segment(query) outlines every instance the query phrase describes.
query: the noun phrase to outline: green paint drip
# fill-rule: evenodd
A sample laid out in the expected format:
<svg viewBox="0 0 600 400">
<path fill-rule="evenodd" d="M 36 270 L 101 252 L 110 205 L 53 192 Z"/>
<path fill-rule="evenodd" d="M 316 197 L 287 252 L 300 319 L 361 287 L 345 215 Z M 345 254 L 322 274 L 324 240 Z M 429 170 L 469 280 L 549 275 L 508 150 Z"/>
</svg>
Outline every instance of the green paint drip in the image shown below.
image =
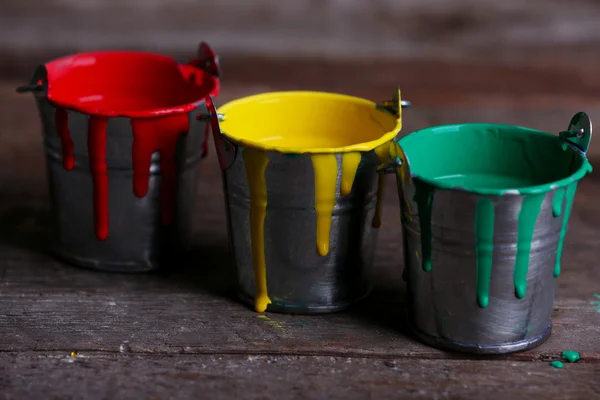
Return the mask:
<svg viewBox="0 0 600 400">
<path fill-rule="evenodd" d="M 556 261 L 554 270 L 553 274 L 556 279 L 559 276 L 561 271 L 561 259 L 563 251 L 564 243 L 567 231 L 568 222 L 571 214 L 572 205 L 577 187 L 577 182 L 573 182 L 566 188 L 565 193 L 565 203 L 563 220 L 558 243 L 556 254 Z"/>
<path fill-rule="evenodd" d="M 515 294 L 518 299 L 525 298 L 527 282 L 527 277 L 530 255 L 531 245 L 536 223 L 545 194 L 538 194 L 523 197 L 518 223 L 517 252 L 514 273 L 514 278 Z"/>
<path fill-rule="evenodd" d="M 554 368 L 560 369 L 564 368 L 564 364 L 560 361 L 557 360 L 553 361 L 549 364 Z"/>
<path fill-rule="evenodd" d="M 552 206 L 553 217 L 558 217 L 560 216 L 562 212 L 563 200 L 565 192 L 564 188 L 559 188 L 555 191 Z"/>
<path fill-rule="evenodd" d="M 414 199 L 417 204 L 420 225 L 421 237 L 421 247 L 422 267 L 424 271 L 428 272 L 432 270 L 431 255 L 431 246 L 432 238 L 431 219 L 433 199 L 434 192 L 434 188 L 425 183 L 415 180 L 415 195 Z"/>
<path fill-rule="evenodd" d="M 493 202 L 488 198 L 479 198 L 477 202 L 475 221 L 476 247 L 477 260 L 476 261 L 477 268 L 476 272 L 477 290 L 477 302 L 479 307 L 484 308 L 488 306 L 489 302 L 489 291 L 492 269 L 492 261 L 495 211 Z"/>
<path fill-rule="evenodd" d="M 562 351 L 561 358 L 565 360 L 566 360 L 571 363 L 575 363 L 576 361 L 580 360 L 580 354 L 577 352 L 572 350 Z"/>
</svg>

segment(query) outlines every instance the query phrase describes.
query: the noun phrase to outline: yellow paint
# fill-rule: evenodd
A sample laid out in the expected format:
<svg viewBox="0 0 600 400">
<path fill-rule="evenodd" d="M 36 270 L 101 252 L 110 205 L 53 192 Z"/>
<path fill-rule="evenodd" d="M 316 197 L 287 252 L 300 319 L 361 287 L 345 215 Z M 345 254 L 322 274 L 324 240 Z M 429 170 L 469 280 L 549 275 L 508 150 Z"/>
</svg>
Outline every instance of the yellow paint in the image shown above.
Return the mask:
<svg viewBox="0 0 600 400">
<path fill-rule="evenodd" d="M 303 91 L 292 91 L 288 92 L 273 92 L 250 96 L 229 102 L 217 110 L 226 117 L 220 124 L 223 135 L 233 142 L 246 147 L 251 147 L 267 151 L 301 154 L 305 153 L 318 154 L 346 153 L 351 152 L 368 152 L 383 144 L 390 142 L 402 128 L 401 114 L 396 116 L 377 110 L 374 102 L 356 97 L 339 94 Z"/>
<path fill-rule="evenodd" d="M 329 253 L 331 220 L 333 209 L 336 202 L 336 190 L 338 165 L 334 154 L 342 154 L 342 179 L 340 185 L 340 195 L 348 195 L 351 191 L 362 154 L 376 149 L 378 156 L 388 156 L 390 143 L 402 127 L 401 111 L 395 115 L 379 110 L 374 102 L 346 95 L 319 92 L 296 91 L 267 93 L 247 97 L 230 102 L 219 108 L 219 113 L 225 115 L 220 124 L 221 132 L 228 140 L 244 147 L 243 153 L 251 195 L 251 221 L 253 261 L 257 290 L 255 302 L 255 310 L 262 313 L 271 302 L 267 294 L 265 253 L 264 246 L 264 222 L 266 214 L 267 194 L 264 172 L 268 163 L 267 150 L 287 154 L 310 154 L 314 170 L 315 182 L 315 209 L 317 217 L 316 247 L 318 254 L 324 256 Z M 379 210 L 383 185 L 380 178 L 377 210 Z M 380 210 L 376 214 L 380 220 Z"/>
<path fill-rule="evenodd" d="M 358 167 L 361 160 L 361 156 L 360 152 L 352 152 L 348 153 L 344 153 L 342 156 L 342 178 L 340 190 L 340 194 L 343 196 L 350 194 Z"/>
<path fill-rule="evenodd" d="M 285 322 L 282 322 L 273 320 L 266 316 L 262 315 L 256 317 L 262 320 L 269 325 L 275 328 L 282 329 L 286 328 L 285 327 Z"/>
<path fill-rule="evenodd" d="M 258 312 L 264 312 L 271 301 L 268 296 L 266 274 L 266 267 L 264 243 L 264 220 L 266 215 L 267 199 L 267 193 L 265 175 L 265 171 L 269 161 L 267 153 L 250 148 L 244 148 L 243 155 L 249 186 L 251 205 L 250 217 L 251 219 L 251 243 L 256 287 L 255 304 L 255 310 Z"/>
<path fill-rule="evenodd" d="M 381 206 L 383 198 L 385 182 L 385 174 L 380 174 L 378 177 L 378 183 L 376 203 L 374 216 L 372 222 L 372 228 L 379 228 L 381 225 Z M 386 143 L 374 149 L 377 156 L 378 160 L 380 164 L 385 164 L 389 161 L 390 147 L 390 143 Z"/>
<path fill-rule="evenodd" d="M 331 219 L 334 206 L 336 202 L 337 161 L 334 154 L 313 154 L 311 157 L 314 171 L 315 187 L 315 208 L 317 220 L 316 244 L 318 254 L 325 257 L 329 252 Z"/>
</svg>

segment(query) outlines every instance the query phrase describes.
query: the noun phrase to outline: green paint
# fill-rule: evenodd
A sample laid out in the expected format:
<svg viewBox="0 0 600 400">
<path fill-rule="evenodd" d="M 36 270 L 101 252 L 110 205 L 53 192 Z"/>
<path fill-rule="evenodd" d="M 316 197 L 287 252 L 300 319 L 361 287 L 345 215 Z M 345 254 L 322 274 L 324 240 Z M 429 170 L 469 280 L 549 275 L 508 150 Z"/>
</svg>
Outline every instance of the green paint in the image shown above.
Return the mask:
<svg viewBox="0 0 600 400">
<path fill-rule="evenodd" d="M 518 220 L 517 252 L 514 271 L 514 278 L 515 294 L 518 299 L 525 298 L 527 282 L 527 275 L 529 263 L 531 246 L 536 223 L 545 194 L 536 194 L 523 197 Z"/>
<path fill-rule="evenodd" d="M 598 294 L 594 293 L 593 296 L 599 300 L 594 300 L 590 302 L 590 303 L 595 310 L 596 311 L 600 314 L 600 294 Z"/>
<path fill-rule="evenodd" d="M 560 369 L 564 368 L 564 364 L 560 361 L 557 360 L 553 361 L 549 364 L 554 368 Z"/>
<path fill-rule="evenodd" d="M 528 186 L 530 184 L 530 180 L 526 177 L 504 176 L 500 174 L 488 173 L 473 173 L 471 172 L 467 174 L 457 174 L 435 177 L 434 181 L 441 184 L 457 188 L 462 188 L 483 187 L 494 188 L 500 190 L 504 190 L 507 188 L 520 188 Z"/>
<path fill-rule="evenodd" d="M 553 217 L 558 217 L 561 215 L 562 211 L 564 194 L 565 194 L 565 190 L 562 188 L 560 188 L 555 191 L 552 206 Z"/>
<path fill-rule="evenodd" d="M 476 282 L 477 280 L 477 294 L 476 296 L 479 307 L 484 308 L 488 306 L 489 302 L 489 291 L 491 279 L 492 267 L 492 258 L 494 243 L 493 244 L 494 228 L 494 220 L 495 214 L 494 205 L 491 199 L 487 198 L 479 198 L 477 202 L 475 221 L 476 249 L 477 259 Z"/>
<path fill-rule="evenodd" d="M 546 193 L 564 187 L 582 178 L 591 171 L 591 166 L 583 154 L 569 146 L 562 148 L 563 141 L 556 135 L 532 129 L 508 125 L 476 123 L 449 125 L 427 128 L 404 136 L 398 142 L 410 160 L 410 170 L 412 176 L 438 190 L 458 189 L 485 196 L 497 196 L 513 194 L 529 195 Z"/>
<path fill-rule="evenodd" d="M 566 360 L 571 363 L 575 363 L 576 361 L 580 360 L 580 355 L 578 352 L 570 350 L 568 350 L 562 352 L 561 357 L 562 359 Z"/>
<path fill-rule="evenodd" d="M 577 182 L 574 182 L 567 186 L 565 193 L 565 201 L 564 214 L 557 248 L 556 255 L 556 261 L 553 274 L 556 279 L 559 276 L 561 271 L 561 259 L 563 251 L 564 243 L 567 231 L 568 222 L 570 217 L 573 202 L 575 194 L 577 187 Z"/>
<path fill-rule="evenodd" d="M 422 267 L 424 271 L 428 272 L 432 270 L 431 253 L 432 234 L 431 223 L 431 218 L 434 192 L 434 188 L 428 184 L 414 179 L 415 189 L 415 194 L 414 201 L 417 203 L 420 227 L 421 239 L 421 247 Z"/>
</svg>

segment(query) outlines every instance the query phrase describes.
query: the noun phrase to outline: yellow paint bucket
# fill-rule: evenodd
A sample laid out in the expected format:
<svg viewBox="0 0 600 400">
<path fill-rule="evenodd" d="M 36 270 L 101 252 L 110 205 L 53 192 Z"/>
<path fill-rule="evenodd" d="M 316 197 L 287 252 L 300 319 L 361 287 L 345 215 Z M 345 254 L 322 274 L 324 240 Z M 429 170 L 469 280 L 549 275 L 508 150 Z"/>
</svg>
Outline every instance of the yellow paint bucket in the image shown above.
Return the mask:
<svg viewBox="0 0 600 400">
<path fill-rule="evenodd" d="M 228 233 L 237 273 L 239 291 L 242 299 L 253 304 L 257 312 L 324 313 L 342 309 L 367 295 L 371 287 L 369 275 L 380 221 L 380 204 L 384 181 L 376 168 L 387 161 L 391 142 L 400 130 L 402 123 L 400 93 L 399 89 L 392 100 L 379 104 L 364 99 L 340 94 L 300 91 L 267 93 L 247 97 L 230 102 L 219 109 L 219 124 L 213 107 L 213 128 L 219 161 L 223 170 L 224 186 L 228 217 Z"/>
</svg>

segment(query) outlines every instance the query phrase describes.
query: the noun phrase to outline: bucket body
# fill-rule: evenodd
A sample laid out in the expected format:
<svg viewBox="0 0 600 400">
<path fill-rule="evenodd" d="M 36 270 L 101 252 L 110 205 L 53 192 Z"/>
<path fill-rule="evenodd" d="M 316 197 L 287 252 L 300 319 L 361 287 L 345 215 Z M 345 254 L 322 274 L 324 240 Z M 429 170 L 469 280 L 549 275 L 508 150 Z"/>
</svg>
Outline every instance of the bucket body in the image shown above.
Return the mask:
<svg viewBox="0 0 600 400">
<path fill-rule="evenodd" d="M 235 101 L 218 109 L 225 115 L 219 129 L 223 132 L 215 138 L 223 175 L 230 247 L 237 273 L 238 291 L 242 300 L 254 306 L 256 311 L 309 314 L 334 312 L 345 308 L 366 296 L 371 288 L 370 269 L 372 265 L 380 220 L 378 196 L 382 190 L 376 170 L 387 152 L 391 141 L 400 128 L 400 113 L 378 110 L 375 103 L 347 96 L 310 92 L 283 92 L 258 95 Z"/>
<path fill-rule="evenodd" d="M 268 203 L 263 225 L 264 233 L 264 252 L 268 293 L 271 303 L 267 310 L 294 313 L 325 313 L 343 309 L 367 295 L 371 288 L 370 272 L 377 238 L 377 229 L 372 227 L 377 193 L 377 173 L 378 160 L 374 152 L 363 154 L 354 179 L 353 192 L 345 196 L 340 195 L 342 153 L 333 155 L 339 171 L 335 177 L 336 195 L 331 221 L 329 251 L 326 256 L 321 256 L 316 250 L 317 219 L 315 209 L 315 177 L 310 155 L 302 155 L 294 159 L 276 152 L 269 152 L 265 154 L 269 161 L 265 176 Z M 253 263 L 253 257 L 250 188 L 243 156 L 245 148 L 239 148 L 242 157 L 237 157 L 233 165 L 223 173 L 228 219 L 230 247 L 236 265 L 239 294 L 243 301 L 252 305 L 257 291 Z"/>
<path fill-rule="evenodd" d="M 219 91 L 217 78 L 192 65 L 182 65 L 166 57 L 146 53 L 103 52 L 80 54 L 53 61 L 38 68 L 28 89 L 34 92 L 42 122 L 53 221 L 52 250 L 60 259 L 75 265 L 108 271 L 125 272 L 147 271 L 175 261 L 189 249 L 192 229 L 191 219 L 200 172 L 200 162 L 206 153 L 209 128 L 205 122 L 196 123 L 196 116 L 207 112 L 204 98 Z M 86 86 L 85 81 L 94 77 L 101 82 Z M 211 50 L 202 43 L 201 50 Z"/>
<path fill-rule="evenodd" d="M 401 164 L 397 176 L 401 204 L 405 262 L 404 277 L 407 284 L 409 322 L 415 334 L 425 343 L 445 349 L 476 353 L 508 353 L 532 348 L 544 342 L 550 334 L 556 279 L 560 273 L 560 258 L 577 183 L 591 168 L 583 152 L 554 135 L 515 126 L 480 124 L 466 124 L 436 127 L 416 132 L 401 139 L 396 148 Z"/>
</svg>

